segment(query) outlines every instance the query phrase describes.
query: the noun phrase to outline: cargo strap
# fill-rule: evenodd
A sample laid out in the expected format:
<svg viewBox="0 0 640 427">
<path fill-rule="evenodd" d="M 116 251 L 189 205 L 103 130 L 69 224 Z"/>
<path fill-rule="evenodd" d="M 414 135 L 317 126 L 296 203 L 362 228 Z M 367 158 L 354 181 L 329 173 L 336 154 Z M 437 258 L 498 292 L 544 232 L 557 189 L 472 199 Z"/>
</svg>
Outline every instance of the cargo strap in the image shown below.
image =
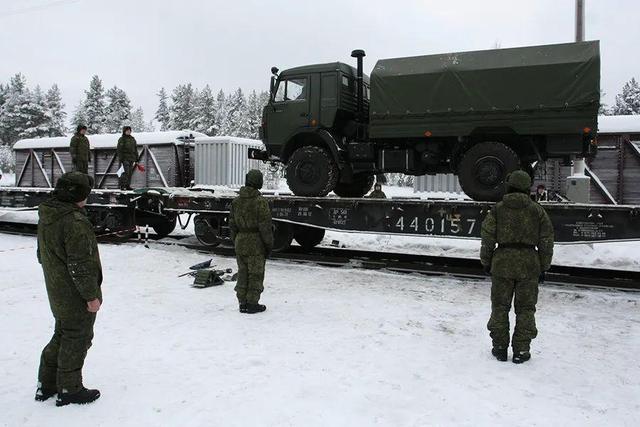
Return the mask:
<svg viewBox="0 0 640 427">
<path fill-rule="evenodd" d="M 535 249 L 536 247 L 537 246 L 529 244 L 521 243 L 499 243 L 497 248 L 518 249 Z"/>
</svg>

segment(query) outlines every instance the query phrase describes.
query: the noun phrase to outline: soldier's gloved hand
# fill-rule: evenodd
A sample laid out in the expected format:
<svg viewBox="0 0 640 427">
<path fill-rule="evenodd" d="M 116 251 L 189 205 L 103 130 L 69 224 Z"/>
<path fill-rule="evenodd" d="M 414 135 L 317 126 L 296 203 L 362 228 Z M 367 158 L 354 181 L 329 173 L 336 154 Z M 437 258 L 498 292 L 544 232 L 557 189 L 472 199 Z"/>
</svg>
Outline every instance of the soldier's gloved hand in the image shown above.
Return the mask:
<svg viewBox="0 0 640 427">
<path fill-rule="evenodd" d="M 483 265 L 483 269 L 485 273 L 485 274 L 490 275 L 491 275 L 491 266 L 489 265 L 485 265 L 484 267 Z"/>
<path fill-rule="evenodd" d="M 99 310 L 101 306 L 101 304 L 100 300 L 96 298 L 97 299 L 92 300 L 87 302 L 87 310 L 92 313 L 97 313 Z"/>
<path fill-rule="evenodd" d="M 544 283 L 546 275 L 546 272 L 544 271 L 542 271 L 539 276 L 538 281 L 539 284 Z"/>
</svg>

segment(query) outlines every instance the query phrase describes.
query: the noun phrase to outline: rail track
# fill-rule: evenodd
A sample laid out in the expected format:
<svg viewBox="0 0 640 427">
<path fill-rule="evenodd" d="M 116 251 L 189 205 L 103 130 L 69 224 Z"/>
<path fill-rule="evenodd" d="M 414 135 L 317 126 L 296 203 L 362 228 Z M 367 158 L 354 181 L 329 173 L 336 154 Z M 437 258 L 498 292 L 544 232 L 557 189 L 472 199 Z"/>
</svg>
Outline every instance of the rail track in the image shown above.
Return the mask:
<svg viewBox="0 0 640 427">
<path fill-rule="evenodd" d="M 481 263 L 476 259 L 395 253 L 388 253 L 328 247 L 317 247 L 309 251 L 304 251 L 301 247 L 293 246 L 286 251 L 272 254 L 271 259 L 299 263 L 315 264 L 323 266 L 357 268 L 405 273 L 412 273 L 432 276 L 460 278 L 472 280 L 486 280 L 487 276 L 483 271 Z M 545 285 L 555 285 L 627 291 L 640 291 L 640 272 L 599 268 L 564 266 L 553 265 L 546 275 Z M 98 236 L 100 242 L 113 244 L 138 243 L 165 245 L 176 245 L 200 252 L 222 256 L 234 256 L 233 248 L 224 246 L 212 247 L 187 242 L 184 237 L 172 237 L 158 240 L 153 234 L 144 239 L 125 237 L 110 234 Z M 34 224 L 0 223 L 0 233 L 24 235 L 33 235 L 37 232 Z"/>
</svg>

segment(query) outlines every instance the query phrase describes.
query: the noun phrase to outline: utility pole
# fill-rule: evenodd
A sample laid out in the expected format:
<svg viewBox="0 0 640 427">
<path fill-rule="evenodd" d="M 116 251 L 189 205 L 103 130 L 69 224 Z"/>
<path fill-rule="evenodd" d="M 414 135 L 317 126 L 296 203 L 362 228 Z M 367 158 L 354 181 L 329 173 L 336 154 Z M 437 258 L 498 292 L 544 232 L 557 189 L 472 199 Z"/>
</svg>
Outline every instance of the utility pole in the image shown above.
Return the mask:
<svg viewBox="0 0 640 427">
<path fill-rule="evenodd" d="M 585 17 L 584 0 L 576 0 L 575 15 L 575 41 L 578 42 L 584 41 L 585 37 L 585 33 L 584 24 Z"/>
<path fill-rule="evenodd" d="M 575 158 L 573 164 L 571 175 L 567 180 L 566 196 L 572 201 L 582 203 L 589 203 L 590 199 L 590 183 L 591 179 L 585 175 L 585 171 L 586 167 L 584 158 Z M 576 0 L 575 13 L 575 42 L 583 42 L 585 38 L 585 26 L 584 28 L 585 15 L 584 0 Z"/>
</svg>

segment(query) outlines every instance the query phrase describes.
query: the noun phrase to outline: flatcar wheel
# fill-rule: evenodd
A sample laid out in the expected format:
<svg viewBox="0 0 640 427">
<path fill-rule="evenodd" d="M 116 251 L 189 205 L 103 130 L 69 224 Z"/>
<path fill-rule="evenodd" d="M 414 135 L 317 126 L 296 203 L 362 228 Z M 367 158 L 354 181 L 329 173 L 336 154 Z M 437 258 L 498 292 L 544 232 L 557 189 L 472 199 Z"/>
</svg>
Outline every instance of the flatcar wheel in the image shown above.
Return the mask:
<svg viewBox="0 0 640 427">
<path fill-rule="evenodd" d="M 156 222 L 151 226 L 155 232 L 160 238 L 164 238 L 173 232 L 176 226 L 177 220 L 175 216 L 171 218 L 169 217 L 165 220 Z"/>
<path fill-rule="evenodd" d="M 274 221 L 272 226 L 273 228 L 274 243 L 273 252 L 282 252 L 287 250 L 290 246 L 293 240 L 294 234 L 294 229 L 292 225 L 287 223 L 278 221 Z"/>
<path fill-rule="evenodd" d="M 194 221 L 194 228 L 196 237 L 201 244 L 210 247 L 217 247 L 221 242 L 218 232 L 218 224 L 216 218 L 206 218 L 196 217 Z"/>
<path fill-rule="evenodd" d="M 301 226 L 297 226 L 294 233 L 294 237 L 297 243 L 305 250 L 309 250 L 321 243 L 324 238 L 325 234 L 325 230 L 320 228 Z"/>
</svg>

